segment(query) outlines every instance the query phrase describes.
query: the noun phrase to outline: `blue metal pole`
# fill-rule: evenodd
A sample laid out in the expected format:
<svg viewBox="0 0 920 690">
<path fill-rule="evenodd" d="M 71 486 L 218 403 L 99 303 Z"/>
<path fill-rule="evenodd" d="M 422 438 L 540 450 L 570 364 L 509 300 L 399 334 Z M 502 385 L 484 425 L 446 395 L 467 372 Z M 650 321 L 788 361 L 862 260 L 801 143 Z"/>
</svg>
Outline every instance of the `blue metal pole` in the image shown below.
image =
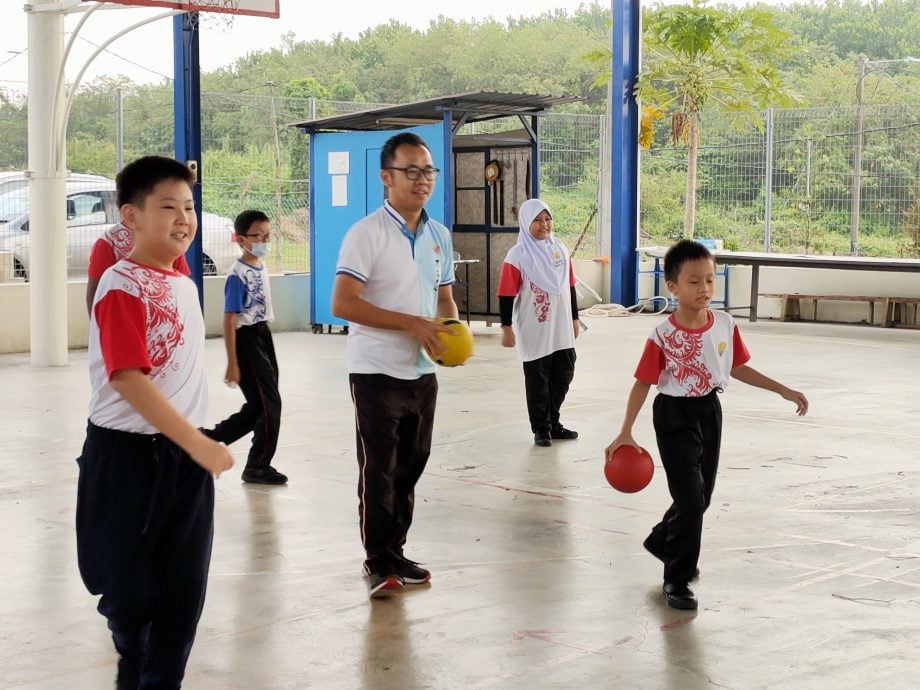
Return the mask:
<svg viewBox="0 0 920 690">
<path fill-rule="evenodd" d="M 202 309 L 204 305 L 202 227 L 202 205 L 201 184 L 202 180 L 201 149 L 200 80 L 198 14 L 194 13 L 184 13 L 173 17 L 174 57 L 174 108 L 175 158 L 192 166 L 198 175 L 198 183 L 192 188 L 198 220 L 198 231 L 186 254 L 192 277 L 196 284 Z"/>
<path fill-rule="evenodd" d="M 453 233 L 454 211 L 453 182 L 453 152 L 452 148 L 453 136 L 452 110 L 445 110 L 443 114 L 442 135 L 442 143 L 444 160 L 440 183 L 444 191 L 444 207 L 443 224 Z"/>
<path fill-rule="evenodd" d="M 640 0 L 611 0 L 612 21 L 611 142 L 611 265 L 610 298 L 612 302 L 632 306 L 637 300 L 638 181 L 639 150 L 638 143 L 639 121 L 638 105 L 633 94 L 639 71 L 640 39 Z"/>
<path fill-rule="evenodd" d="M 316 261 L 318 241 L 317 235 L 315 182 L 314 171 L 318 172 L 315 151 L 315 144 L 316 140 L 315 132 L 310 131 L 309 136 L 309 158 L 308 162 L 310 174 L 310 179 L 308 195 L 309 216 L 310 294 L 310 316 L 311 324 L 315 327 L 316 323 L 315 319 L 318 314 L 316 300 L 318 290 Z M 307 134 L 301 133 L 301 137 Z"/>
</svg>

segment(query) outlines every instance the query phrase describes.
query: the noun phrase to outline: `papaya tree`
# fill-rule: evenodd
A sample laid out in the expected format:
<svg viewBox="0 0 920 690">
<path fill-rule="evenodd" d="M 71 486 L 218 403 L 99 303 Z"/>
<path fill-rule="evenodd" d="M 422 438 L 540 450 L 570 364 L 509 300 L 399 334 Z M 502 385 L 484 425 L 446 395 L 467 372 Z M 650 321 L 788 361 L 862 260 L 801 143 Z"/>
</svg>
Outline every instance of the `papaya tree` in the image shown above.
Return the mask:
<svg viewBox="0 0 920 690">
<path fill-rule="evenodd" d="M 715 108 L 733 114 L 738 122 L 748 121 L 762 129 L 761 109 L 770 106 L 789 106 L 794 100 L 781 81 L 778 65 L 780 60 L 789 58 L 791 35 L 778 27 L 772 12 L 757 8 L 713 8 L 706 6 L 705 0 L 693 0 L 692 5 L 661 6 L 645 14 L 643 34 L 643 65 L 636 91 L 645 103 L 671 111 L 670 126 L 672 145 L 684 144 L 687 148 L 687 173 L 683 223 L 685 237 L 693 238 L 695 224 L 698 150 L 702 136 L 702 117 L 706 108 Z"/>
</svg>

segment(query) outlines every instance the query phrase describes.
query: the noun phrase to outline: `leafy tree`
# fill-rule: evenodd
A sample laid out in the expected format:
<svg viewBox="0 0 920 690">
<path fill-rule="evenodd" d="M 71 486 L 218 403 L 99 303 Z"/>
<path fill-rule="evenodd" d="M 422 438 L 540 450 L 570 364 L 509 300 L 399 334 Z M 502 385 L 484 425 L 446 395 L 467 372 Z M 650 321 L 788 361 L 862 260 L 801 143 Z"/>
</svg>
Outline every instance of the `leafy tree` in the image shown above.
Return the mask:
<svg viewBox="0 0 920 690">
<path fill-rule="evenodd" d="M 778 28 L 771 13 L 758 9 L 717 9 L 706 7 L 704 0 L 693 0 L 692 6 L 663 6 L 645 14 L 643 37 L 648 66 L 640 76 L 637 93 L 650 103 L 673 110 L 671 118 L 671 137 L 674 144 L 687 144 L 687 174 L 684 216 L 684 232 L 686 237 L 694 237 L 698 150 L 701 138 L 703 111 L 711 102 L 734 114 L 738 121 L 760 122 L 759 109 L 772 104 L 787 105 L 793 101 L 783 85 L 775 62 L 789 44 L 789 34 Z"/>
</svg>

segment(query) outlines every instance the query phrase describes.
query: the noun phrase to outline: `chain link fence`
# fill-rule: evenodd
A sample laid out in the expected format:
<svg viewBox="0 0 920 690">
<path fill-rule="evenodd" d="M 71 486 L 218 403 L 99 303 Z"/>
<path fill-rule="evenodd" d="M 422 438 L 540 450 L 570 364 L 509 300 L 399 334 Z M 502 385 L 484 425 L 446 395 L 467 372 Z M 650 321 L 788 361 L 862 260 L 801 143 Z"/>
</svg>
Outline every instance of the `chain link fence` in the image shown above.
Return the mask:
<svg viewBox="0 0 920 690">
<path fill-rule="evenodd" d="M 696 237 L 722 239 L 726 248 L 847 255 L 853 237 L 860 253 L 881 256 L 920 256 L 920 108 L 915 105 L 769 111 L 763 128 L 735 127 L 728 117 L 712 116 L 703 121 L 698 170 Z M 275 231 L 269 263 L 271 270 L 296 272 L 309 270 L 309 139 L 286 123 L 386 105 L 284 97 L 270 84 L 244 93 L 202 93 L 203 196 L 205 252 L 217 273 L 237 255 L 230 225 L 236 214 L 247 208 L 259 208 L 270 215 Z M 541 195 L 554 210 L 557 232 L 580 259 L 599 254 L 598 238 L 604 234 L 597 208 L 608 192 L 600 186 L 606 118 L 602 115 L 555 112 L 539 120 Z M 119 163 L 147 154 L 173 155 L 173 90 L 135 87 L 112 99 L 111 93 L 91 90 L 78 96 L 69 128 L 68 158 L 71 169 L 114 179 Z M 641 154 L 640 243 L 668 244 L 683 236 L 683 204 L 686 176 L 686 148 L 669 146 L 661 126 L 654 146 Z M 21 171 L 27 167 L 25 85 L 0 84 L 0 170 Z M 103 223 L 68 224 L 68 244 L 87 244 L 115 219 L 106 217 Z M 475 124 L 478 132 L 518 129 L 521 123 L 515 119 Z M 71 278 L 85 275 L 85 263 L 74 250 L 69 270 Z M 0 251 L 10 242 L 10 225 L 0 221 Z M 74 206 L 93 210 L 86 198 L 74 198 Z M 73 186 L 73 193 L 87 195 L 98 190 Z M 7 200 L 0 195 L 0 217 Z"/>
<path fill-rule="evenodd" d="M 920 257 L 920 105 L 900 105 L 777 110 L 764 112 L 764 128 L 734 127 L 727 116 L 704 119 L 698 165 L 696 237 L 722 239 L 727 249 L 850 255 L 852 244 L 860 255 L 895 257 Z M 641 228 L 646 242 L 667 244 L 683 236 L 683 208 L 687 163 L 687 150 L 658 142 L 642 156 Z"/>
</svg>

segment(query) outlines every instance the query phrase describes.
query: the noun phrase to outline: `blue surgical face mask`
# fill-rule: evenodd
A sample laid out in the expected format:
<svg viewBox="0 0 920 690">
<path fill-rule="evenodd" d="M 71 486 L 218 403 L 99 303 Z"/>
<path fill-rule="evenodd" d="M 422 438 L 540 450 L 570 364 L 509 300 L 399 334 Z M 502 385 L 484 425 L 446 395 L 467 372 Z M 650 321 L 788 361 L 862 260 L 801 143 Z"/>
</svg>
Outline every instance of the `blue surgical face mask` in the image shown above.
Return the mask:
<svg viewBox="0 0 920 690">
<path fill-rule="evenodd" d="M 258 258 L 262 258 L 268 255 L 271 245 L 270 241 L 263 243 L 251 243 L 249 251 L 252 255 Z"/>
</svg>

